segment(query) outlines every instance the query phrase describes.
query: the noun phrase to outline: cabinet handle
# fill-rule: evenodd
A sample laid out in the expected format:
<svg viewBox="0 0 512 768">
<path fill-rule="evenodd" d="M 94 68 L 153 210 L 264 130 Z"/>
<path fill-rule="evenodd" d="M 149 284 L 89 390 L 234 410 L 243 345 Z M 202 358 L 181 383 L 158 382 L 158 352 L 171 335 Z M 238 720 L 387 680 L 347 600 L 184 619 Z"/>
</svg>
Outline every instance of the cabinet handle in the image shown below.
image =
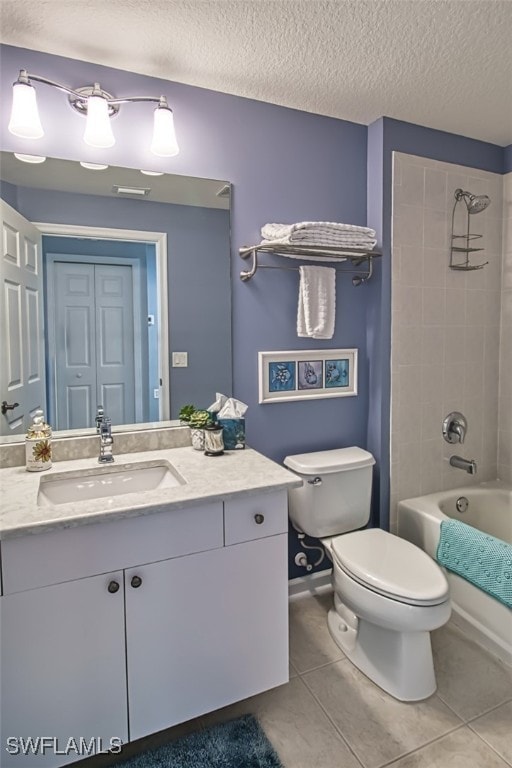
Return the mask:
<svg viewBox="0 0 512 768">
<path fill-rule="evenodd" d="M 117 593 L 120 587 L 120 586 L 118 582 L 114 580 L 113 580 L 109 582 L 108 587 L 108 592 L 112 594 Z"/>
<path fill-rule="evenodd" d="M 264 521 L 264 515 L 259 513 L 258 513 L 254 515 L 254 519 L 257 525 L 258 524 L 259 525 L 263 523 Z"/>
<path fill-rule="evenodd" d="M 133 576 L 130 583 L 133 588 L 138 588 L 141 586 L 142 582 L 142 578 L 140 576 L 134 575 L 136 576 Z"/>
</svg>

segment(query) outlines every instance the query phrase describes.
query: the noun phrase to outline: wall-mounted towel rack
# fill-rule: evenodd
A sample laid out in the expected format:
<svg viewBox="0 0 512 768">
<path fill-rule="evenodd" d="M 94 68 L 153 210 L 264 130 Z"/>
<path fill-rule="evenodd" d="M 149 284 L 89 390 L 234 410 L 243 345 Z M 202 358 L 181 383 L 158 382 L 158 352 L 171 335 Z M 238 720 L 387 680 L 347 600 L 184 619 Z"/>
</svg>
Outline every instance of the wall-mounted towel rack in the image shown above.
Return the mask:
<svg viewBox="0 0 512 768">
<path fill-rule="evenodd" d="M 314 256 L 314 262 L 321 262 L 323 257 L 325 261 L 332 262 L 336 261 L 343 262 L 349 261 L 353 266 L 359 267 L 366 263 L 366 272 L 359 269 L 352 270 L 341 267 L 335 268 L 342 273 L 353 274 L 352 283 L 356 286 L 368 281 L 372 277 L 373 271 L 373 258 L 382 256 L 380 252 L 374 250 L 366 251 L 359 249 L 314 246 L 286 245 L 272 245 L 261 244 L 253 246 L 244 246 L 239 249 L 239 256 L 245 260 L 253 257 L 250 269 L 240 272 L 241 281 L 248 281 L 255 275 L 258 269 L 277 269 L 297 271 L 297 267 L 261 264 L 258 259 L 259 253 L 270 253 L 274 255 L 308 259 Z"/>
</svg>

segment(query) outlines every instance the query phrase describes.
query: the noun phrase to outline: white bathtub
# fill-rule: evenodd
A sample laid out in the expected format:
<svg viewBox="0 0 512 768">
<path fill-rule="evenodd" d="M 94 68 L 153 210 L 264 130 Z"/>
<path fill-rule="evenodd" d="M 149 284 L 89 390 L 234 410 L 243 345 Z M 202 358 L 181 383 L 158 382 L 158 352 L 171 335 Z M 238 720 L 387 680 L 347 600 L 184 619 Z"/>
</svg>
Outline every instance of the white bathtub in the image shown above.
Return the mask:
<svg viewBox="0 0 512 768">
<path fill-rule="evenodd" d="M 512 544 L 512 490 L 503 483 L 495 482 L 472 487 L 460 488 L 401 501 L 398 505 L 398 535 L 417 545 L 435 559 L 440 535 L 441 520 L 449 518 L 457 519 L 482 531 Z M 473 635 L 475 639 L 512 666 L 512 610 L 494 598 L 455 574 L 443 569 L 449 582 L 454 613 L 453 621 Z M 469 502 L 468 510 L 463 513 L 457 511 L 456 501 L 461 497 L 466 497 Z"/>
</svg>

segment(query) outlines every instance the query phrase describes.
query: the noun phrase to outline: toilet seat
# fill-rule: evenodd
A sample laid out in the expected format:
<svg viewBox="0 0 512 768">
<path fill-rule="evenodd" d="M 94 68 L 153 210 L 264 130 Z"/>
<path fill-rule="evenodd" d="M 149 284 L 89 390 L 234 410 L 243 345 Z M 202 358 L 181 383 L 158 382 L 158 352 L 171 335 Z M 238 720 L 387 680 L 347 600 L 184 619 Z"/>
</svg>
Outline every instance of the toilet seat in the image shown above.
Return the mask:
<svg viewBox="0 0 512 768">
<path fill-rule="evenodd" d="M 394 600 L 411 605 L 422 606 L 437 605 L 448 600 L 449 590 L 447 581 L 441 569 L 426 553 L 407 541 L 380 529 L 366 529 L 331 538 L 329 542 L 335 564 L 348 574 L 351 578 L 372 591 Z"/>
</svg>

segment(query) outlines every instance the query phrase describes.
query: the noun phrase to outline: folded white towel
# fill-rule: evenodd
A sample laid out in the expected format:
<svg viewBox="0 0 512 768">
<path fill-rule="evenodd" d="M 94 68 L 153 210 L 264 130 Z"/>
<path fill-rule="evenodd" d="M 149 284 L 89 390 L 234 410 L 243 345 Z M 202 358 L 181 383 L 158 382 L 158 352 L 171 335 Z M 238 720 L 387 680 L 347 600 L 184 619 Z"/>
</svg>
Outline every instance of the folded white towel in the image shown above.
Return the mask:
<svg viewBox="0 0 512 768">
<path fill-rule="evenodd" d="M 306 261 L 331 261 L 335 262 L 344 261 L 349 257 L 360 251 L 363 255 L 372 251 L 375 241 L 364 243 L 356 242 L 344 243 L 334 242 L 329 240 L 312 242 L 292 242 L 284 239 L 271 241 L 263 240 L 260 245 L 264 246 L 278 254 L 289 258 L 300 259 Z M 286 250 L 282 247 L 286 245 Z M 314 248 L 318 250 L 311 250 Z"/>
<path fill-rule="evenodd" d="M 365 242 L 370 241 L 375 239 L 363 233 L 351 233 L 325 229 L 327 230 L 303 230 L 295 231 L 288 236 L 281 239 L 287 239 L 291 242 L 314 241 L 318 239 L 324 239 L 342 242 L 360 241 Z"/>
<path fill-rule="evenodd" d="M 293 245 L 326 247 L 341 249 L 345 248 L 368 251 L 373 249 L 376 244 L 375 230 L 350 225 L 327 223 L 310 223 L 305 222 L 291 225 L 268 224 L 263 227 L 261 231 L 263 239 L 262 243 L 266 245 Z"/>
<path fill-rule="evenodd" d="M 310 253 L 306 255 L 279 250 L 279 247 L 286 243 L 278 241 L 262 241 L 261 245 L 266 245 L 274 247 L 276 251 L 280 255 L 285 257 L 304 261 L 319 262 L 321 263 L 326 262 L 341 262 L 346 261 L 348 255 L 335 255 L 331 254 L 327 255 L 323 252 L 316 254 Z M 298 243 L 294 245 L 298 247 Z"/>
<path fill-rule="evenodd" d="M 333 337 L 335 321 L 335 305 L 336 299 L 335 288 L 336 270 L 328 267 L 308 266 L 299 266 L 300 280 L 297 319 L 297 336 L 319 339 L 329 339 Z"/>
<path fill-rule="evenodd" d="M 306 247 L 311 246 L 334 248 L 340 250 L 344 248 L 349 249 L 355 249 L 365 251 L 371 251 L 376 244 L 376 240 L 356 238 L 331 238 L 327 236 L 321 237 L 319 236 L 311 239 L 297 239 L 283 238 L 275 240 L 262 240 L 262 245 L 270 246 L 289 245 L 293 245 Z"/>
<path fill-rule="evenodd" d="M 335 222 L 299 222 L 292 224 L 268 223 L 263 226 L 261 230 L 261 235 L 263 239 L 270 240 L 276 240 L 284 238 L 290 238 L 293 240 L 304 235 L 304 233 L 311 233 L 317 236 L 321 236 L 328 233 L 332 235 L 353 234 L 355 233 L 361 235 L 363 239 L 374 239 L 376 236 L 376 231 L 370 228 Z"/>
</svg>

